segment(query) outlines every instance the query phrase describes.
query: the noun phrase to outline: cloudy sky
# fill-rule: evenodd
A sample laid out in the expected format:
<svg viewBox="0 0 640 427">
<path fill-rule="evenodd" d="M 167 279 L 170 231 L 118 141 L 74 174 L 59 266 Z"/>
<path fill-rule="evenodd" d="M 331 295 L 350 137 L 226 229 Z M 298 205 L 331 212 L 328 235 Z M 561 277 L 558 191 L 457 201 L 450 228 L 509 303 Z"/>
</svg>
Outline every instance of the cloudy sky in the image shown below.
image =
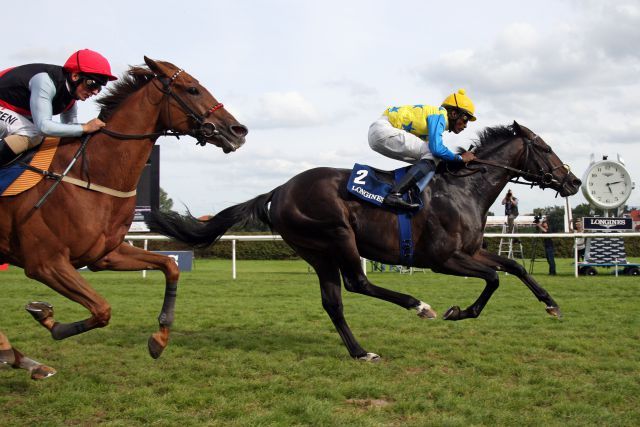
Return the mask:
<svg viewBox="0 0 640 427">
<path fill-rule="evenodd" d="M 587 168 L 591 154 L 623 157 L 634 181 L 640 183 L 640 161 L 637 154 L 640 138 L 640 1 L 539 0 L 532 2 L 459 0 L 455 2 L 355 0 L 310 2 L 298 0 L 260 1 L 115 1 L 72 4 L 47 1 L 10 2 L 3 6 L 4 47 L 0 52 L 0 68 L 33 62 L 62 64 L 72 52 L 83 47 L 97 50 L 110 59 L 115 75 L 143 62 L 143 55 L 177 64 L 202 82 L 250 131 L 244 148 L 225 156 L 218 148 L 196 146 L 192 139 L 161 139 L 161 184 L 180 211 L 184 203 L 196 216 L 214 212 L 272 189 L 302 171 L 315 166 L 350 167 L 356 162 L 389 169 L 404 165 L 371 151 L 367 143 L 367 128 L 387 106 L 417 103 L 439 105 L 446 95 L 462 87 L 475 102 L 478 120 L 460 135 L 444 134 L 448 148 L 467 147 L 481 128 L 518 121 L 543 137 L 580 178 Z M 552 191 L 511 186 L 521 201 L 521 215 L 537 208 L 564 204 Z M 87 120 L 98 114 L 94 102 L 80 103 L 80 119 Z M 640 207 L 640 187 L 627 204 Z M 572 205 L 586 202 L 581 193 L 571 198 Z M 497 214 L 504 213 L 498 199 L 492 210 Z"/>
</svg>

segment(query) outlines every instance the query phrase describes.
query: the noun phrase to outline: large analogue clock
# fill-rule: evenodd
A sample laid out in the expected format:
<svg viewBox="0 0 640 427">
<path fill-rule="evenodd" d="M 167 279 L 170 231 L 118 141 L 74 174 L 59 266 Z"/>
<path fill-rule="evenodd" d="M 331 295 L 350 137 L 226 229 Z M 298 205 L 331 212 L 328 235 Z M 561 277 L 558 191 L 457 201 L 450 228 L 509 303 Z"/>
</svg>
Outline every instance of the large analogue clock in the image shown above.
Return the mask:
<svg viewBox="0 0 640 427">
<path fill-rule="evenodd" d="M 585 173 L 583 178 L 582 191 L 586 199 L 593 205 L 602 209 L 614 209 L 623 205 L 629 197 L 634 186 L 628 171 L 622 163 L 609 160 L 603 160 L 591 164 Z"/>
</svg>

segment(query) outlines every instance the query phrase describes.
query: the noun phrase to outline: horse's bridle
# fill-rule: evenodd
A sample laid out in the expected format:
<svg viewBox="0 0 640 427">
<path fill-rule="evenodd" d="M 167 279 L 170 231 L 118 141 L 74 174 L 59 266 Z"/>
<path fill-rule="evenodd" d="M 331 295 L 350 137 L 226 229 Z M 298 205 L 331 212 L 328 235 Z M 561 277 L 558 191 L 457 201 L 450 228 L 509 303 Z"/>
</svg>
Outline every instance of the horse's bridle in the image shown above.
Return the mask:
<svg viewBox="0 0 640 427">
<path fill-rule="evenodd" d="M 158 86 L 152 79 L 152 84 L 160 91 L 164 94 L 163 99 L 167 99 L 166 106 L 170 124 L 171 121 L 168 98 L 173 98 L 187 116 L 196 122 L 197 127 L 189 132 L 177 132 L 172 130 L 143 134 L 125 134 L 102 128 L 99 131 L 117 139 L 152 139 L 161 136 L 174 136 L 179 139 L 180 136 L 188 135 L 197 139 L 197 144 L 202 146 L 206 145 L 208 139 L 215 136 L 219 136 L 220 132 L 214 124 L 205 120 L 209 115 L 224 107 L 223 103 L 218 103 L 206 110 L 204 114 L 200 114 L 195 111 L 178 95 L 172 89 L 172 85 L 176 78 L 185 70 L 179 69 L 170 77 L 161 77 L 154 74 L 154 79 L 160 82 L 162 86 Z"/>
<path fill-rule="evenodd" d="M 570 170 L 569 166 L 565 164 L 554 167 L 547 171 L 542 170 L 535 172 L 528 170 L 523 170 L 489 160 L 485 160 L 476 158 L 472 162 L 491 166 L 507 170 L 514 173 L 509 182 L 517 184 L 528 185 L 532 187 L 537 186 L 543 189 L 549 187 L 553 184 L 563 187 L 569 177 L 568 172 L 565 176 L 562 182 L 558 181 L 553 175 L 554 171 L 560 168 L 564 168 Z M 524 143 L 523 164 L 526 165 L 531 153 L 539 157 L 538 150 L 548 154 L 552 152 L 551 147 L 536 144 L 536 140 L 540 139 L 538 135 L 534 135 L 533 138 L 521 137 Z M 519 177 L 529 181 L 527 182 L 520 181 Z"/>
</svg>

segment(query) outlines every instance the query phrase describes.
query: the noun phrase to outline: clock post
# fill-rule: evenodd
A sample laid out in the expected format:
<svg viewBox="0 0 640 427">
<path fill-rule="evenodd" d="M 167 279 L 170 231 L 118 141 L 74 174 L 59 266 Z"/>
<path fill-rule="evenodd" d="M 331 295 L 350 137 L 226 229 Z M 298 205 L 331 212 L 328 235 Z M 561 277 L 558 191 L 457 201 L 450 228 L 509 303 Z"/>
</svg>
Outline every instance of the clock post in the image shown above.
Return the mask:
<svg viewBox="0 0 640 427">
<path fill-rule="evenodd" d="M 616 267 L 616 274 L 619 265 L 626 266 L 625 272 L 629 271 L 623 239 L 619 237 L 614 237 L 616 231 L 626 229 L 631 220 L 627 218 L 615 218 L 621 216 L 626 202 L 635 186 L 622 159 L 618 153 L 617 161 L 611 160 L 607 156 L 603 156 L 602 160 L 596 161 L 594 154 L 591 154 L 591 161 L 583 176 L 581 189 L 586 199 L 592 208 L 592 215 L 596 208 L 604 211 L 604 218 L 598 217 L 589 217 L 583 218 L 584 230 L 599 230 L 612 232 L 612 236 L 604 238 L 587 238 L 584 257 L 584 261 L 579 263 L 576 258 L 576 272 L 582 274 L 596 275 L 595 266 Z M 618 226 L 620 222 L 623 226 Z M 634 271 L 638 271 L 637 267 Z"/>
</svg>

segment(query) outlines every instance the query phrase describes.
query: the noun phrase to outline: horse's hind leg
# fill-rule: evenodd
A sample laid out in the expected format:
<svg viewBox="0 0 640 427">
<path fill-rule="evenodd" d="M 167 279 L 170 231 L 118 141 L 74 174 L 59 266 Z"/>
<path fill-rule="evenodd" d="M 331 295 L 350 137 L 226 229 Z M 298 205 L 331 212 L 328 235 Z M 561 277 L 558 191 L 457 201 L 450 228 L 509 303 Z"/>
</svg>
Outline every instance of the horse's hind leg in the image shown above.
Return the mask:
<svg viewBox="0 0 640 427">
<path fill-rule="evenodd" d="M 179 277 L 179 269 L 174 260 L 167 256 L 153 253 L 123 242 L 120 246 L 89 267 L 93 271 L 102 270 L 130 271 L 149 270 L 160 270 L 164 273 L 166 282 L 163 306 L 158 318 L 160 330 L 152 334 L 148 341 L 149 354 L 155 359 L 159 357 L 168 344 L 171 326 L 174 319 L 175 302 L 177 294 L 177 288 Z"/>
<path fill-rule="evenodd" d="M 305 251 L 298 249 L 298 253 L 306 259 L 314 268 L 318 276 L 320 284 L 322 303 L 323 308 L 329 316 L 341 338 L 348 350 L 351 357 L 362 360 L 369 361 L 375 361 L 380 359 L 377 354 L 368 352 L 362 348 L 353 335 L 344 317 L 341 290 L 340 274 L 338 268 L 329 260 L 322 260 L 323 257 L 317 257 L 305 256 Z"/>
<path fill-rule="evenodd" d="M 485 250 L 481 250 L 473 257 L 482 263 L 494 269 L 502 270 L 519 278 L 530 290 L 536 297 L 540 301 L 546 304 L 546 311 L 551 315 L 561 319 L 562 314 L 557 303 L 555 301 L 545 289 L 541 287 L 533 277 L 527 273 L 526 269 L 516 261 L 492 253 Z"/>
<path fill-rule="evenodd" d="M 37 380 L 47 378 L 54 375 L 57 371 L 55 369 L 40 363 L 27 357 L 11 345 L 7 337 L 0 331 L 0 365 L 2 364 L 10 366 L 14 368 L 21 368 L 29 371 L 32 379 Z"/>
</svg>

